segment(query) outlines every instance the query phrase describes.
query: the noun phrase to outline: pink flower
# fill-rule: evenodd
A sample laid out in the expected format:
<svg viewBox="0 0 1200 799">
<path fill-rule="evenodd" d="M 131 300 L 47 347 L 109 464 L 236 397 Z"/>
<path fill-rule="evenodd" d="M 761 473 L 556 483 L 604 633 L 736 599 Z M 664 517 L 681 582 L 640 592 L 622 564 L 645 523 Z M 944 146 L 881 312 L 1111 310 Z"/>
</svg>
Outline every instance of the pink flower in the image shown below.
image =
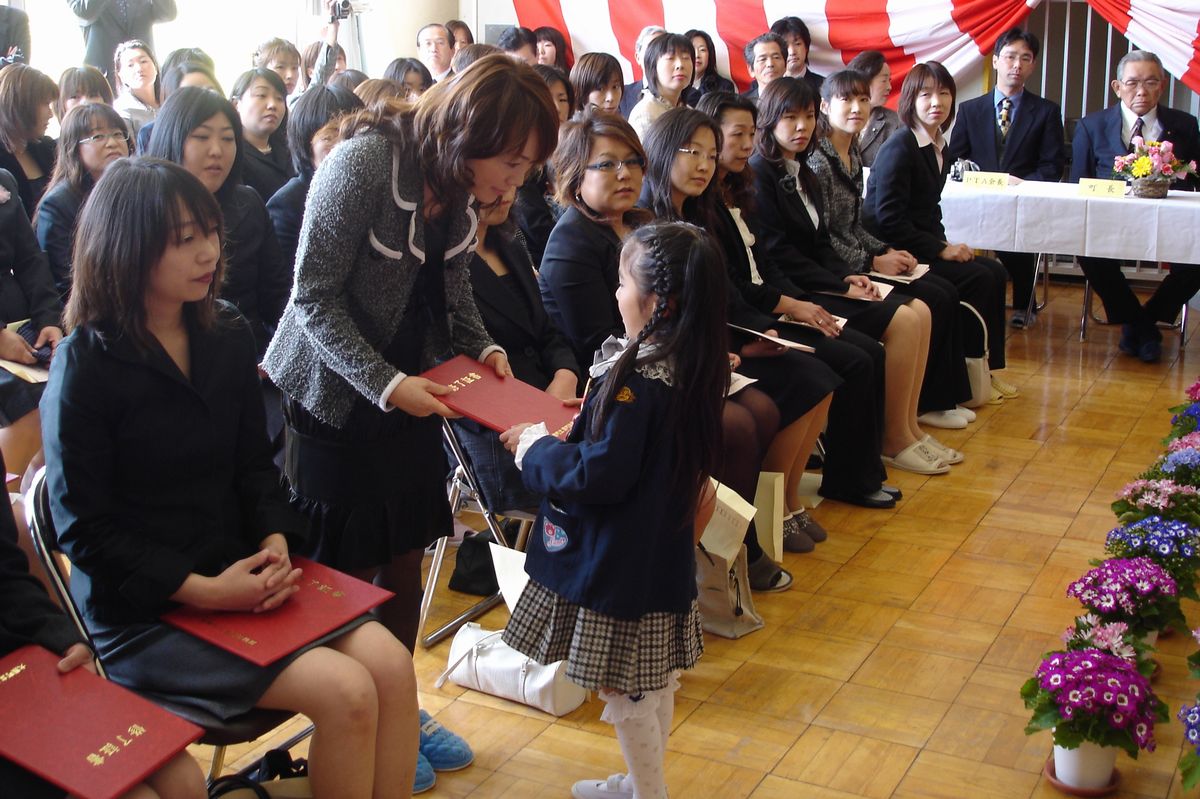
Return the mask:
<svg viewBox="0 0 1200 799">
<path fill-rule="evenodd" d="M 1131 145 L 1136 149 L 1144 146 L 1145 142 L 1144 138 L 1140 136 L 1136 136 L 1131 139 Z"/>
<path fill-rule="evenodd" d="M 1164 155 L 1170 155 L 1173 150 L 1173 144 L 1169 141 L 1163 141 L 1160 146 L 1162 151 Z"/>
</svg>

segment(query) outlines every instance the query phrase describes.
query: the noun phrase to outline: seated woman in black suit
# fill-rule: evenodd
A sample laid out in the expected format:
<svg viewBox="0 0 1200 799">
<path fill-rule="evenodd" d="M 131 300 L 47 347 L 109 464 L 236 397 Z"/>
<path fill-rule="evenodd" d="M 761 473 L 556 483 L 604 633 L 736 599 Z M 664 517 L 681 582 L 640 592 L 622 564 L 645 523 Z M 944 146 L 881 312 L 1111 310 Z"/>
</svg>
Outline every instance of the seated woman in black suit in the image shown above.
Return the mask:
<svg viewBox="0 0 1200 799">
<path fill-rule="evenodd" d="M 477 233 L 478 245 L 470 265 L 473 295 L 487 331 L 508 354 L 513 374 L 519 379 L 547 392 L 566 403 L 578 404 L 578 366 L 571 348 L 551 323 L 543 308 L 537 285 L 537 275 L 517 228 L 508 218 L 514 202 L 515 190 L 510 190 L 500 201 L 480 209 Z M 458 430 L 458 436 L 474 466 L 487 502 L 493 510 L 524 509 L 538 506 L 540 499 L 526 489 L 512 456 L 499 441 L 499 434 L 462 419 L 451 422 Z"/>
<path fill-rule="evenodd" d="M 52 105 L 58 100 L 58 88 L 52 79 L 39 71 L 18 62 L 0 70 L 0 168 L 9 171 L 17 181 L 20 199 L 27 215 L 31 216 L 47 187 L 54 167 L 54 141 L 44 134 L 52 115 Z"/>
<path fill-rule="evenodd" d="M 825 211 L 824 217 L 835 252 L 858 273 L 873 272 L 899 279 L 878 278 L 891 284 L 896 293 L 922 300 L 930 309 L 931 320 L 929 358 L 917 408 L 919 423 L 937 427 L 960 428 L 976 418 L 974 413 L 957 405 L 971 397 L 961 337 L 959 295 L 954 285 L 941 276 L 927 273 L 919 279 L 906 282 L 902 278 L 918 265 L 913 254 L 890 247 L 867 232 L 862 223 L 863 169 L 857 142 L 867 118 L 871 91 L 863 73 L 845 69 L 829 75 L 821 86 L 823 135 L 807 162 L 819 185 Z"/>
<path fill-rule="evenodd" d="M 755 153 L 749 163 L 754 176 L 758 223 L 765 250 L 792 287 L 808 294 L 807 299 L 848 320 L 847 326 L 881 342 L 886 348 L 883 440 L 882 451 L 888 465 L 920 474 L 945 474 L 949 465 L 960 462 L 963 455 L 926 436 L 917 423 L 917 406 L 929 351 L 930 317 L 928 306 L 919 300 L 892 294 L 881 300 L 876 285 L 845 262 L 832 246 L 818 182 L 806 162 L 816 140 L 817 97 L 808 81 L 786 77 L 773 81 L 760 94 Z"/>
<path fill-rule="evenodd" d="M 367 614 L 264 668 L 160 621 L 161 614 L 180 605 L 210 610 L 271 612 L 296 592 L 301 575 L 288 554 L 304 540 L 308 526 L 289 506 L 265 434 L 254 338 L 242 317 L 215 298 L 224 266 L 220 207 L 210 192 L 183 167 L 153 159 L 125 159 L 106 172 L 81 215 L 68 320 L 72 331 L 56 358 L 44 401 L 48 493 L 60 544 L 74 564 L 71 587 L 110 678 L 193 720 L 232 719 L 256 707 L 298 711 L 312 718 L 317 728 L 309 756 L 314 797 L 408 796 L 412 786 L 418 735 L 415 676 L 410 654 Z"/>
<path fill-rule="evenodd" d="M 610 338 L 623 336 L 624 327 L 616 300 L 621 239 L 653 217 L 649 212 L 635 207 L 643 184 L 645 153 L 634 129 L 618 115 L 597 111 L 578 116 L 561 128 L 558 146 L 552 159 L 559 203 L 569 206 L 551 233 L 543 260 L 539 280 L 543 303 L 551 320 L 571 344 L 582 374 L 594 363 L 594 355 Z M 763 456 L 779 429 L 780 411 L 768 395 L 751 387 L 736 393 L 723 407 L 723 472 L 716 477 L 730 485 L 746 483 L 748 501 L 754 501 L 749 481 L 732 475 L 750 475 L 756 482 Z M 747 534 L 753 585 L 758 590 L 784 590 L 792 584 L 792 576 L 763 555 L 752 532 Z"/>
<path fill-rule="evenodd" d="M 910 252 L 921 262 L 930 264 L 931 271 L 956 285 L 961 300 L 974 308 L 985 322 L 994 396 L 1018 397 L 1018 389 L 994 375 L 1005 366 L 1005 312 L 1007 272 L 1001 263 L 988 258 L 975 256 L 969 244 L 947 242 L 939 201 L 950 166 L 943 133 L 953 123 L 956 87 L 953 78 L 941 63 L 929 62 L 915 65 L 903 82 L 898 110 L 905 127 L 897 132 L 882 146 L 869 175 L 862 221 L 869 232 L 890 246 Z M 977 355 L 983 352 L 983 336 L 973 315 L 964 319 L 968 354 Z"/>
<path fill-rule="evenodd" d="M 784 545 L 789 551 L 806 551 L 824 536 L 822 530 L 803 507 L 798 486 L 820 431 L 824 430 L 834 390 L 845 384 L 832 368 L 811 354 L 784 351 L 777 345 L 739 331 L 730 330 L 731 346 L 741 359 L 737 372 L 759 381 L 754 387 L 768 395 L 778 407 L 780 430 L 761 457 L 762 469 L 785 475 L 785 510 L 791 524 L 785 526 Z M 677 108 L 666 112 L 650 126 L 646 139 L 648 166 L 641 204 L 655 212 L 657 219 L 686 221 L 712 232 L 714 242 L 722 244 L 732 231 L 725 228 L 715 161 L 724 141 L 721 130 L 714 118 L 693 109 Z M 777 336 L 782 324 L 748 305 L 727 276 L 729 292 L 728 318 L 731 324 Z M 757 473 L 741 476 L 746 485 L 730 484 L 737 492 L 754 494 Z"/>
<path fill-rule="evenodd" d="M 243 147 L 242 182 L 257 191 L 264 204 L 294 175 L 287 143 L 287 115 L 286 90 L 283 80 L 272 70 L 261 67 L 246 71 L 236 80 L 231 93 L 231 100 L 241 119 L 244 141 L 247 146 Z"/>
<path fill-rule="evenodd" d="M 130 154 L 129 139 L 123 120 L 110 105 L 89 103 L 75 107 L 62 119 L 55 170 L 49 186 L 38 207 L 33 220 L 39 245 L 47 256 L 51 273 L 60 297 L 65 302 L 69 294 L 71 281 L 71 256 L 76 219 L 95 182 L 110 164 Z"/>
<path fill-rule="evenodd" d="M 168 67 L 164 66 L 160 81 L 160 98 L 163 102 L 178 89 L 188 86 L 210 89 L 219 94 L 223 94 L 220 84 L 213 71 L 212 62 L 184 60 L 178 60 Z M 136 137 L 136 144 L 132 152 L 143 155 L 147 152 L 155 121 L 151 120 L 139 127 Z M 173 51 L 168 58 L 169 60 L 181 51 Z"/>
<path fill-rule="evenodd" d="M 363 102 L 352 92 L 343 88 L 331 86 L 314 86 L 302 94 L 289 112 L 287 140 L 295 175 L 272 196 L 265 199 L 285 263 L 289 271 L 294 269 L 298 241 L 308 192 L 314 173 L 329 148 L 317 147 L 314 137 L 323 126 L 342 115 L 363 107 Z"/>
<path fill-rule="evenodd" d="M 263 353 L 278 322 L 291 290 L 292 274 L 284 261 L 264 202 L 255 191 L 240 182 L 244 143 L 240 119 L 230 102 L 211 91 L 194 87 L 184 87 L 172 94 L 159 112 L 147 154 L 180 164 L 197 178 L 216 198 L 221 206 L 225 228 L 228 268 L 220 293 L 221 297 L 233 303 L 248 320 L 255 335 L 259 356 Z"/>
<path fill-rule="evenodd" d="M 895 131 L 903 127 L 896 112 L 884 105 L 892 92 L 891 73 L 890 66 L 882 53 L 877 50 L 868 50 L 860 53 L 847 64 L 847 68 L 857 71 L 865 75 L 869 83 L 871 110 L 863 130 L 858 134 L 863 166 L 871 167 L 880 148 Z"/>
</svg>

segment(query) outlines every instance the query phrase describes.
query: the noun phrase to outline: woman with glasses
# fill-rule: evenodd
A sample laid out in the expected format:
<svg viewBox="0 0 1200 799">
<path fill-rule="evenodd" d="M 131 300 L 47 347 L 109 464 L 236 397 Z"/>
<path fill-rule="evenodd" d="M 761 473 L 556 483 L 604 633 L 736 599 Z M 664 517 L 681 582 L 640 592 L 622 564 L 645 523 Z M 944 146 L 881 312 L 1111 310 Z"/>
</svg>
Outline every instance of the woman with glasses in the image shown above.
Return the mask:
<svg viewBox="0 0 1200 799">
<path fill-rule="evenodd" d="M 64 304 L 69 296 L 72 277 L 72 247 L 76 221 L 81 208 L 101 174 L 115 161 L 130 155 L 130 144 L 123 120 L 113 108 L 105 103 L 78 105 L 68 111 L 62 121 L 55 169 L 46 193 L 37 208 L 34 220 L 38 243 L 47 256 L 55 285 Z"/>
</svg>

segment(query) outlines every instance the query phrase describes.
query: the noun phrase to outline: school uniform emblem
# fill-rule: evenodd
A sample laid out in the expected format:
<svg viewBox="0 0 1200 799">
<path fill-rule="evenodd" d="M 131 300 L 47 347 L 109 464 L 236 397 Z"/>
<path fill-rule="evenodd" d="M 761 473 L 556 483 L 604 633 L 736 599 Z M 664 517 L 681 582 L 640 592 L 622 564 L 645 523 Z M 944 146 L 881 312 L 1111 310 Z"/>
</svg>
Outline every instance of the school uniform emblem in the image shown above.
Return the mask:
<svg viewBox="0 0 1200 799">
<path fill-rule="evenodd" d="M 555 552 L 560 551 L 566 547 L 569 542 L 568 536 L 563 528 L 554 524 L 549 520 L 545 518 L 543 529 L 543 542 L 545 549 L 549 552 Z"/>
<path fill-rule="evenodd" d="M 635 400 L 635 396 L 631 389 L 627 386 L 619 390 L 615 397 L 616 402 L 628 404 L 633 402 Z"/>
</svg>

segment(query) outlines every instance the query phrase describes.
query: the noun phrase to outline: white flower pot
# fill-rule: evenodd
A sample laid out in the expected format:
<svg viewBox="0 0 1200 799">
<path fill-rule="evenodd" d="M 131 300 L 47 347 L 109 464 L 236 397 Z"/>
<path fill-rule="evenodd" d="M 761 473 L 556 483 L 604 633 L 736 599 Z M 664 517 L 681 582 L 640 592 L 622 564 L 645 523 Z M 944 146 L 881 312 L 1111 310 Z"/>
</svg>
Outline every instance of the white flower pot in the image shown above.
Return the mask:
<svg viewBox="0 0 1200 799">
<path fill-rule="evenodd" d="M 1053 751 L 1056 779 L 1071 787 L 1085 789 L 1099 789 L 1108 786 L 1111 781 L 1118 749 L 1114 747 L 1104 747 L 1085 740 L 1077 749 L 1067 749 L 1054 744 Z"/>
</svg>

